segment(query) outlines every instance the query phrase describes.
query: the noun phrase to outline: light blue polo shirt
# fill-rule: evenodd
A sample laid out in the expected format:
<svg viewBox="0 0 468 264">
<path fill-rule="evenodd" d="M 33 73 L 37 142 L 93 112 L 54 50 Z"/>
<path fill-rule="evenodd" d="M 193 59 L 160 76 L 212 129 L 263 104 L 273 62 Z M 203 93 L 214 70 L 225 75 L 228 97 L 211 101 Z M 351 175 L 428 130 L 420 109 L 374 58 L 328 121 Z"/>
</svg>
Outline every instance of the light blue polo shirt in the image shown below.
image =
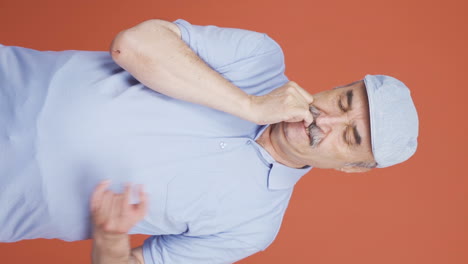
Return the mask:
<svg viewBox="0 0 468 264">
<path fill-rule="evenodd" d="M 255 141 L 265 128 L 222 112 L 171 98 L 147 88 L 114 63 L 108 52 L 72 51 L 42 52 L 24 48 L 0 46 L 0 227 L 0 243 L 37 238 L 56 238 L 69 241 L 91 238 L 89 199 L 96 185 L 104 179 L 112 179 L 111 190 L 121 191 L 125 182 L 144 184 L 149 197 L 149 211 L 145 218 L 132 229 L 130 233 L 151 235 L 143 245 L 145 263 L 231 263 L 266 248 L 274 239 L 277 234 L 295 183 L 311 168 L 293 169 L 278 163 Z M 279 45 L 265 34 L 244 30 L 192 25 L 183 20 L 177 20 L 183 39 L 208 65 L 249 94 L 265 94 L 286 83 L 283 54 Z"/>
</svg>

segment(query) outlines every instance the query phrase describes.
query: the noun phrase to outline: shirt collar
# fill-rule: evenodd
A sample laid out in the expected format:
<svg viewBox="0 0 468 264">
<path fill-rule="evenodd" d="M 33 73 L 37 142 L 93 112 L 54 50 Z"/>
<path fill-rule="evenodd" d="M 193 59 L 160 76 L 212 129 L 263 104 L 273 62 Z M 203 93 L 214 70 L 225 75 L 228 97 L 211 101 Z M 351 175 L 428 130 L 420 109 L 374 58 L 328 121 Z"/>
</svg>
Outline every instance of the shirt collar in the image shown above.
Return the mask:
<svg viewBox="0 0 468 264">
<path fill-rule="evenodd" d="M 288 189 L 293 188 L 297 181 L 305 174 L 313 168 L 309 166 L 299 169 L 286 166 L 275 161 L 271 155 L 261 146 L 258 144 L 256 144 L 264 160 L 270 164 L 271 168 L 269 172 L 267 185 L 269 189 L 274 190 Z M 254 142 L 260 136 L 269 125 L 264 125 L 266 126 L 261 127 L 258 132 L 254 139 Z"/>
</svg>

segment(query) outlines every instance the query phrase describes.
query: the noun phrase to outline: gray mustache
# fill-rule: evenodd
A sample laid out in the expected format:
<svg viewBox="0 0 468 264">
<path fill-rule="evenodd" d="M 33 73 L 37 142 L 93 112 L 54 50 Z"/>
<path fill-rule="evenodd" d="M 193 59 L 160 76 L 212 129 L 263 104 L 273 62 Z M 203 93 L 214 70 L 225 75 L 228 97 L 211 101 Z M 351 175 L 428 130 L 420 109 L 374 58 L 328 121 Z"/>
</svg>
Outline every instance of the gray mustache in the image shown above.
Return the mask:
<svg viewBox="0 0 468 264">
<path fill-rule="evenodd" d="M 314 118 L 314 123 L 315 121 L 315 119 L 321 114 L 320 110 L 318 110 L 315 106 L 311 105 L 309 105 L 309 109 L 312 114 Z"/>
<path fill-rule="evenodd" d="M 323 138 L 324 136 L 321 130 L 316 124 L 316 119 L 320 114 L 321 112 L 315 107 L 311 105 L 310 105 L 309 109 L 312 114 L 314 118 L 314 120 L 308 128 L 309 132 L 310 141 L 310 145 L 312 148 L 316 148 L 319 144 Z"/>
</svg>

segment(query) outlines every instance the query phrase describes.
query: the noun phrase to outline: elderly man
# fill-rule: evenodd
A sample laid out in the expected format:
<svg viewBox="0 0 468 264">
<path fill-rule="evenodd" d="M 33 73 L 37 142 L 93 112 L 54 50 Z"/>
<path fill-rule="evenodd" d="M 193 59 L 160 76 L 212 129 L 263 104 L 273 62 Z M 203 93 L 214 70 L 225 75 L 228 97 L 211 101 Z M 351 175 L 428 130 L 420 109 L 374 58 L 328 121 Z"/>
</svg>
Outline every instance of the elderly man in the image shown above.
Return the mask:
<svg viewBox="0 0 468 264">
<path fill-rule="evenodd" d="M 149 20 L 118 34 L 112 44 L 110 53 L 78 51 L 42 52 L 16 47 L 0 46 L 0 173 L 1 177 L 0 242 L 8 242 L 37 238 L 57 238 L 68 241 L 94 238 L 93 263 L 231 263 L 268 247 L 277 234 L 295 183 L 312 168 L 331 168 L 347 172 L 363 172 L 375 167 L 386 167 L 405 161 L 415 152 L 417 144 L 418 119 L 409 91 L 403 83 L 391 77 L 379 75 L 366 75 L 364 79 L 345 86 L 311 95 L 284 75 L 283 54 L 278 44 L 266 35 L 245 30 L 192 25 L 183 19 L 175 21 Z M 141 247 L 130 250 L 127 234 L 151 234 Z M 146 187 L 133 192 L 129 182 Z"/>
</svg>

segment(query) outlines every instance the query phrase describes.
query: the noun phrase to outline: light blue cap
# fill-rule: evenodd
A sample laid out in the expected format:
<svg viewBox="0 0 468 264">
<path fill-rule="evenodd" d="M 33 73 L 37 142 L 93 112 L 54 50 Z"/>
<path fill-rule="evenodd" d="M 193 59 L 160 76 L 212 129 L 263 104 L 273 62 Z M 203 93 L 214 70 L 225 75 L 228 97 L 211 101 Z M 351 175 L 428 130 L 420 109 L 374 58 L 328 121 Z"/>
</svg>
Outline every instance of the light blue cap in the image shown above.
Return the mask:
<svg viewBox="0 0 468 264">
<path fill-rule="evenodd" d="M 378 168 L 388 167 L 402 162 L 410 158 L 415 152 L 417 147 L 418 127 L 418 117 L 417 112 L 410 94 L 410 90 L 400 81 L 392 77 L 383 75 L 366 75 L 364 79 L 368 97 L 370 118 L 371 141 L 373 154 Z"/>
</svg>

